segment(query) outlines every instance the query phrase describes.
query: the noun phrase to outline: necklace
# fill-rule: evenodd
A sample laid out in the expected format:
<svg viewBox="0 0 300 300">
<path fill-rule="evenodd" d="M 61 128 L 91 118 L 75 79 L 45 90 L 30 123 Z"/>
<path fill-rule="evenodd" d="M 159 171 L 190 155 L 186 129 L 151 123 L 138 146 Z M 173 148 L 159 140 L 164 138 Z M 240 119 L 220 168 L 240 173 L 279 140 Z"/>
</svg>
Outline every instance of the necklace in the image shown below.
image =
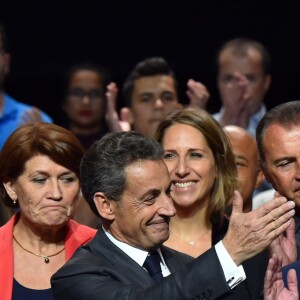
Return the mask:
<svg viewBox="0 0 300 300">
<path fill-rule="evenodd" d="M 35 255 L 35 256 L 43 258 L 45 263 L 48 264 L 50 261 L 49 257 L 51 257 L 55 256 L 59 254 L 65 250 L 65 247 L 56 253 L 51 255 L 44 255 L 35 253 L 23 247 L 17 240 L 13 234 L 13 238 L 18 245 L 24 250 L 29 253 Z"/>
<path fill-rule="evenodd" d="M 196 246 L 197 242 L 206 235 L 209 231 L 209 229 L 207 229 L 199 238 L 193 241 L 189 241 L 189 242 L 185 240 L 184 240 L 172 232 L 170 232 L 173 236 L 179 240 L 192 246 Z"/>
</svg>

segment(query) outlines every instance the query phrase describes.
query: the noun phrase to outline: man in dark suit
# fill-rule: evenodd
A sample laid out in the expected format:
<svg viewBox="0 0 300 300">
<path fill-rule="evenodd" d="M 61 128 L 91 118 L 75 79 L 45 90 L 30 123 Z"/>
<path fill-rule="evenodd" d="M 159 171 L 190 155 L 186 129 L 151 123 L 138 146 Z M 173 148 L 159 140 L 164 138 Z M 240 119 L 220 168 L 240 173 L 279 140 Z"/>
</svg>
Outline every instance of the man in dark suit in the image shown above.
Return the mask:
<svg viewBox="0 0 300 300">
<path fill-rule="evenodd" d="M 261 161 L 261 166 L 267 180 L 272 184 L 278 195 L 282 195 L 288 199 L 294 201 L 296 205 L 294 219 L 291 226 L 287 231 L 285 235 L 274 241 L 271 245 L 271 252 L 276 254 L 282 256 L 283 278 L 287 287 L 288 278 L 287 276 L 288 270 L 293 269 L 297 270 L 298 282 L 298 288 L 300 288 L 300 264 L 299 260 L 300 254 L 300 151 L 300 101 L 290 101 L 277 106 L 267 112 L 258 124 L 256 137 Z M 298 260 L 295 264 L 295 262 L 298 255 Z"/>
<path fill-rule="evenodd" d="M 242 210 L 242 197 L 236 192 L 233 198 L 233 208 L 229 227 L 224 239 L 198 258 L 194 259 L 163 246 L 163 242 L 169 237 L 169 219 L 176 214 L 170 194 L 171 184 L 167 168 L 163 160 L 163 149 L 157 142 L 134 132 L 109 133 L 92 145 L 83 158 L 81 165 L 81 181 L 83 194 L 94 212 L 103 218 L 103 227 L 89 244 L 78 249 L 72 258 L 51 279 L 55 299 L 61 300 L 68 299 L 150 299 L 214 299 L 232 292 L 246 278 L 241 263 L 264 249 L 289 226 L 294 204 L 281 197 L 277 198 L 255 211 L 244 214 Z"/>
</svg>

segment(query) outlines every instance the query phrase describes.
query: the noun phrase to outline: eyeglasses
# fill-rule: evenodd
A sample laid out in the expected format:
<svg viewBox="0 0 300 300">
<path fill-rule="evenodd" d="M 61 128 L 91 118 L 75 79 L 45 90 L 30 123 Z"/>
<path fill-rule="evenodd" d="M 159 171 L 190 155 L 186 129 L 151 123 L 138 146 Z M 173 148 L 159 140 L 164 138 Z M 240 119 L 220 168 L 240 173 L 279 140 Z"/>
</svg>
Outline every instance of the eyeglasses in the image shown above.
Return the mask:
<svg viewBox="0 0 300 300">
<path fill-rule="evenodd" d="M 71 89 L 67 91 L 67 97 L 71 100 L 80 102 L 84 97 L 88 97 L 91 101 L 95 102 L 100 101 L 103 99 L 103 93 L 102 89 L 96 89 L 88 91 L 86 91 L 82 89 L 76 88 L 78 89 Z"/>
</svg>

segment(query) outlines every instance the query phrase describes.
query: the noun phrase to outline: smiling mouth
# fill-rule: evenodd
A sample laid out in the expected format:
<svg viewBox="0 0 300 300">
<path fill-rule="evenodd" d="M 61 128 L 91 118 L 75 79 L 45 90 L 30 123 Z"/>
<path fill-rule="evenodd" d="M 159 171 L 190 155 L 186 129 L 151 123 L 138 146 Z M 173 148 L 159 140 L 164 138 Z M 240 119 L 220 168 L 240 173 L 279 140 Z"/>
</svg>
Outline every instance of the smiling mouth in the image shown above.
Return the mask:
<svg viewBox="0 0 300 300">
<path fill-rule="evenodd" d="M 173 182 L 173 184 L 175 187 L 182 188 L 187 188 L 196 184 L 197 183 L 193 181 L 189 181 L 187 182 Z"/>
</svg>

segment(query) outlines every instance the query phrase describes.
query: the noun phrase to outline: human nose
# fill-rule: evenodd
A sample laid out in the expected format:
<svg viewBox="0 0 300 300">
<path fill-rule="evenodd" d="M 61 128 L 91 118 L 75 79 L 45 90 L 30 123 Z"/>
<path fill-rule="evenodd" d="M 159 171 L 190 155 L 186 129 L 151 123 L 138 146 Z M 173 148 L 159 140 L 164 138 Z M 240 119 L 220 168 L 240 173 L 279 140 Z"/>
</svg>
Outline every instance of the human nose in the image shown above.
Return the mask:
<svg viewBox="0 0 300 300">
<path fill-rule="evenodd" d="M 154 107 L 157 109 L 159 109 L 163 107 L 163 102 L 161 98 L 159 97 L 157 97 L 154 102 Z"/>
<path fill-rule="evenodd" d="M 176 174 L 177 174 L 181 177 L 182 177 L 189 173 L 189 169 L 188 164 L 185 158 L 179 158 L 176 166 Z"/>
<path fill-rule="evenodd" d="M 161 202 L 160 207 L 158 211 L 158 214 L 162 216 L 166 216 L 171 217 L 175 216 L 176 212 L 173 201 L 168 195 L 164 195 L 162 199 L 162 204 Z"/>
<path fill-rule="evenodd" d="M 91 97 L 89 93 L 87 92 L 85 92 L 82 97 L 81 99 L 82 103 L 87 104 L 91 102 Z"/>
<path fill-rule="evenodd" d="M 49 186 L 49 193 L 51 198 L 56 200 L 60 200 L 62 197 L 62 190 L 58 181 L 52 181 L 50 185 Z"/>
</svg>

